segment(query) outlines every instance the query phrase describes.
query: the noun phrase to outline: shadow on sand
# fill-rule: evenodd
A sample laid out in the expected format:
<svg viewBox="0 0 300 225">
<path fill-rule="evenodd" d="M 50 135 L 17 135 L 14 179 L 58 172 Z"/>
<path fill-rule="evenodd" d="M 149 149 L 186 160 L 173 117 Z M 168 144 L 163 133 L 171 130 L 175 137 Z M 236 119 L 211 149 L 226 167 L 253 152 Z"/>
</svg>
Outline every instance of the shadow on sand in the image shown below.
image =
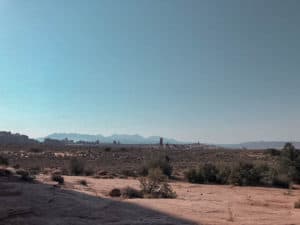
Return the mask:
<svg viewBox="0 0 300 225">
<path fill-rule="evenodd" d="M 0 225 L 196 225 L 196 223 L 147 208 L 120 200 L 109 199 L 93 196 L 78 192 L 69 190 L 65 190 L 51 185 L 39 183 L 25 183 L 0 177 Z"/>
</svg>

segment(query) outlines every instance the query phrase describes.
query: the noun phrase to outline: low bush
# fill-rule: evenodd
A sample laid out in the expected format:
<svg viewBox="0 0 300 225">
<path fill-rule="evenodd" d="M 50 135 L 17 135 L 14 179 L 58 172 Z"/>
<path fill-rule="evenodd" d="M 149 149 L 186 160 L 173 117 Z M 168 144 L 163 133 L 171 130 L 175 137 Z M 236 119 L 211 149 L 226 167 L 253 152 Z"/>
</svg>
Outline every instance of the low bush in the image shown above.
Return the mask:
<svg viewBox="0 0 300 225">
<path fill-rule="evenodd" d="M 266 150 L 266 154 L 268 154 L 272 156 L 280 156 L 281 152 L 280 150 L 271 148 Z"/>
<path fill-rule="evenodd" d="M 272 180 L 272 186 L 280 188 L 289 188 L 291 183 L 291 179 L 285 174 L 277 174 L 279 175 L 275 175 Z"/>
<path fill-rule="evenodd" d="M 185 172 L 185 176 L 187 180 L 191 183 L 200 183 L 198 184 L 204 183 L 204 179 L 203 175 L 200 170 L 197 170 L 193 168 L 194 169 L 189 169 L 189 170 Z"/>
<path fill-rule="evenodd" d="M 256 185 L 264 185 L 262 181 L 268 169 L 268 167 L 260 166 L 247 162 L 240 162 L 232 168 L 231 173 L 229 177 L 229 183 L 231 184 L 244 186 L 247 185 L 253 186 Z"/>
<path fill-rule="evenodd" d="M 111 148 L 109 147 L 107 147 L 103 150 L 106 152 L 110 152 L 111 150 Z"/>
<path fill-rule="evenodd" d="M 299 200 L 294 203 L 294 208 L 300 209 L 300 200 Z"/>
<path fill-rule="evenodd" d="M 23 169 L 18 169 L 17 171 L 16 169 L 16 174 L 19 175 L 21 180 L 28 182 L 33 182 L 35 178 L 34 176 L 30 175 L 31 174 L 27 171 Z"/>
<path fill-rule="evenodd" d="M 38 166 L 34 166 L 36 167 L 31 167 L 29 170 L 30 174 L 34 175 L 38 175 L 41 171 L 41 168 Z"/>
<path fill-rule="evenodd" d="M 109 193 L 109 196 L 114 197 L 120 197 L 121 195 L 121 190 L 117 188 L 112 189 Z"/>
<path fill-rule="evenodd" d="M 173 168 L 171 164 L 170 163 L 170 158 L 167 156 L 159 156 L 159 157 L 152 159 L 146 162 L 142 167 L 140 173 L 142 176 L 146 176 L 149 174 L 149 170 L 153 169 L 158 168 L 162 171 L 162 173 L 168 177 L 171 177 L 173 170 Z"/>
<path fill-rule="evenodd" d="M 95 174 L 95 170 L 94 169 L 89 167 L 90 168 L 86 168 L 84 171 L 85 176 L 91 176 Z"/>
<path fill-rule="evenodd" d="M 0 167 L 0 177 L 4 177 L 2 176 L 7 177 L 8 177 L 12 175 L 14 173 L 9 169 L 11 168 L 5 167 Z"/>
<path fill-rule="evenodd" d="M 122 197 L 127 198 L 143 198 L 143 193 L 139 190 L 135 189 L 131 187 L 127 187 L 123 189 L 122 188 L 121 193 Z"/>
<path fill-rule="evenodd" d="M 57 183 L 61 185 L 64 184 L 64 180 L 63 176 L 56 174 L 52 174 L 52 175 L 51 177 L 52 181 L 59 182 Z"/>
<path fill-rule="evenodd" d="M 8 166 L 9 164 L 9 163 L 8 159 L 3 156 L 0 155 L 0 165 L 3 165 Z"/>
<path fill-rule="evenodd" d="M 256 164 L 248 162 L 240 162 L 229 166 L 225 164 L 212 164 L 208 163 L 200 165 L 197 169 L 191 169 L 186 172 L 185 176 L 188 181 L 192 183 L 219 184 L 230 184 L 244 186 L 246 185 L 251 186 L 260 186 L 271 185 L 277 180 L 274 180 L 272 175 L 271 170 L 268 165 L 262 164 Z"/>
<path fill-rule="evenodd" d="M 163 174 L 162 170 L 159 168 L 153 168 L 155 169 L 150 169 L 147 177 L 143 177 L 139 179 L 141 188 L 144 197 L 153 198 L 176 198 L 176 193 L 172 190 L 171 186 L 167 183 L 167 176 Z"/>
<path fill-rule="evenodd" d="M 70 168 L 71 174 L 76 176 L 84 174 L 85 169 L 85 165 L 84 162 L 76 158 L 72 158 L 74 159 L 71 159 L 70 164 Z"/>
<path fill-rule="evenodd" d="M 126 170 L 122 170 L 121 173 L 123 175 L 127 177 L 136 177 L 136 173 L 132 170 L 124 169 Z"/>
<path fill-rule="evenodd" d="M 43 149 L 32 147 L 34 148 L 30 148 L 29 152 L 34 153 L 39 153 L 43 152 Z"/>
<path fill-rule="evenodd" d="M 87 186 L 87 181 L 85 180 L 80 180 L 79 183 L 80 184 L 84 186 Z"/>
</svg>

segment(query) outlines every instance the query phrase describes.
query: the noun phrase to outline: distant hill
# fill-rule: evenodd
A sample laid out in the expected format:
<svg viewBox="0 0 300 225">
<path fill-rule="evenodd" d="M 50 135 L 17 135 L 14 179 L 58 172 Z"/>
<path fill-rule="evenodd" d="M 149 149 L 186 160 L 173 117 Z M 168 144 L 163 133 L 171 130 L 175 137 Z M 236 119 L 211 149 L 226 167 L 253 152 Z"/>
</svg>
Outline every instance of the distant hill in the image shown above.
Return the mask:
<svg viewBox="0 0 300 225">
<path fill-rule="evenodd" d="M 30 139 L 28 136 L 19 134 L 17 133 L 15 134 L 10 132 L 4 131 L 0 131 L 0 144 L 22 144 L 20 145 L 32 144 L 37 143 L 37 141 L 33 139 Z"/>
<path fill-rule="evenodd" d="M 159 143 L 160 136 L 156 136 L 144 137 L 143 136 L 136 134 L 137 135 L 120 134 L 116 134 L 109 136 L 104 136 L 99 134 L 97 135 L 82 134 L 74 133 L 54 133 L 42 138 L 40 138 L 37 140 L 42 141 L 46 138 L 54 139 L 59 140 L 67 139 L 77 141 L 86 141 L 93 142 L 98 140 L 102 143 L 111 143 L 114 141 L 118 141 L 123 144 L 155 144 Z M 164 143 L 175 144 L 184 144 L 187 142 L 182 142 L 174 139 L 168 138 L 164 138 Z"/>
<path fill-rule="evenodd" d="M 240 149 L 244 148 L 251 149 L 266 149 L 271 148 L 278 149 L 282 149 L 286 141 L 259 141 L 257 142 L 245 142 L 238 144 L 223 144 L 217 145 L 227 148 L 236 148 Z M 296 148 L 300 149 L 300 142 L 292 142 Z"/>
</svg>

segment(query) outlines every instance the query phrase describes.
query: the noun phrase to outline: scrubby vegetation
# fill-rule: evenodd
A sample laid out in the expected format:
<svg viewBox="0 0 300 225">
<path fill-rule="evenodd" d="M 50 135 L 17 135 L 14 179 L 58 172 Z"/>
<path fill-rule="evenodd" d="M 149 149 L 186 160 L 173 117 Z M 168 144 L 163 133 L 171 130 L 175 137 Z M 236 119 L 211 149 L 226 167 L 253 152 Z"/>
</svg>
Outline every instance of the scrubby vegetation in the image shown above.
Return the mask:
<svg viewBox="0 0 300 225">
<path fill-rule="evenodd" d="M 294 203 L 294 208 L 300 209 L 300 200 L 299 200 Z"/>
<path fill-rule="evenodd" d="M 168 177 L 167 176 L 163 174 L 162 170 L 159 168 L 151 168 L 148 173 L 147 177 L 142 177 L 139 179 L 141 190 L 138 190 L 131 187 L 127 187 L 121 190 L 116 188 L 110 191 L 109 194 L 112 197 L 118 197 L 122 196 L 124 198 L 176 198 L 176 193 L 172 190 L 171 186 L 167 183 L 168 179 Z"/>
<path fill-rule="evenodd" d="M 300 183 L 300 153 L 291 143 L 287 143 L 278 155 L 277 150 L 269 150 L 272 155 L 278 156 L 278 160 L 272 165 L 264 163 L 260 163 L 240 161 L 240 162 L 228 164 L 217 164 L 207 163 L 199 165 L 197 169 L 193 168 L 185 172 L 185 176 L 188 181 L 192 183 L 201 183 L 206 184 L 210 183 L 217 184 L 231 184 L 243 186 L 247 185 L 252 186 L 272 186 L 288 188 L 292 182 Z"/>
<path fill-rule="evenodd" d="M 51 177 L 52 181 L 59 182 L 57 183 L 61 185 L 64 184 L 64 180 L 63 176 L 62 176 L 58 174 L 52 174 L 52 175 Z"/>
<path fill-rule="evenodd" d="M 79 183 L 80 184 L 84 186 L 87 186 L 88 185 L 86 180 L 82 179 L 84 180 L 80 180 Z"/>
<path fill-rule="evenodd" d="M 114 197 L 120 197 L 121 195 L 121 190 L 117 188 L 112 189 L 109 193 L 109 196 Z"/>
<path fill-rule="evenodd" d="M 8 159 L 0 155 L 0 165 L 3 165 L 8 166 L 9 164 Z"/>
<path fill-rule="evenodd" d="M 70 164 L 70 170 L 71 174 L 76 176 L 84 174 L 85 170 L 85 163 L 83 161 L 76 158 L 72 158 L 74 159 L 71 159 Z"/>
<path fill-rule="evenodd" d="M 31 175 L 30 174 L 29 172 L 23 169 L 18 169 L 17 171 L 16 169 L 16 174 L 19 175 L 21 180 L 24 181 L 29 182 L 33 182 L 35 179 L 35 177 Z"/>
<path fill-rule="evenodd" d="M 142 192 L 144 196 L 144 197 L 153 198 L 175 198 L 177 194 L 173 191 L 171 187 L 167 182 L 168 177 L 166 176 L 160 168 L 152 168 L 148 171 L 148 175 L 149 176 L 140 178 L 140 183 Z"/>
<path fill-rule="evenodd" d="M 166 155 L 164 156 L 159 156 L 150 160 L 146 161 L 146 162 L 141 169 L 141 173 L 139 173 L 143 176 L 147 176 L 148 175 L 150 170 L 159 168 L 162 172 L 162 173 L 168 177 L 171 177 L 173 170 L 173 168 L 171 164 L 170 163 L 170 158 Z"/>
<path fill-rule="evenodd" d="M 121 190 L 121 194 L 123 198 L 143 198 L 143 193 L 141 191 L 131 187 L 127 187 Z"/>
</svg>

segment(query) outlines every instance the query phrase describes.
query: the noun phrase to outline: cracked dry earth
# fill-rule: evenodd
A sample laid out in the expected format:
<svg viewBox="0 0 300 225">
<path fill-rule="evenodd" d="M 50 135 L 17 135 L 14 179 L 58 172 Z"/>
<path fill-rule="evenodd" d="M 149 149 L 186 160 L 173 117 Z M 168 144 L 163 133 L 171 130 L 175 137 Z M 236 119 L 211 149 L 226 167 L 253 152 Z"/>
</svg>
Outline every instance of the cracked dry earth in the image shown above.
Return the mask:
<svg viewBox="0 0 300 225">
<path fill-rule="evenodd" d="M 144 225 L 148 224 L 159 225 L 185 225 L 192 224 L 217 225 L 300 225 L 300 209 L 294 209 L 294 202 L 300 198 L 300 190 L 294 190 L 290 193 L 283 189 L 252 187 L 240 187 L 209 185 L 197 185 L 181 182 L 175 182 L 171 184 L 178 195 L 177 199 L 133 199 L 111 198 L 106 194 L 113 188 L 122 188 L 128 186 L 139 188 L 138 180 L 131 179 L 97 179 L 93 178 L 65 176 L 65 185 L 59 187 L 52 182 L 48 176 L 42 175 L 37 178 L 40 183 L 31 184 L 13 181 L 0 180 L 0 225 L 79 225 L 83 224 L 94 225 L 131 225 L 139 224 Z M 78 183 L 84 178 L 89 185 L 83 186 Z"/>
</svg>

